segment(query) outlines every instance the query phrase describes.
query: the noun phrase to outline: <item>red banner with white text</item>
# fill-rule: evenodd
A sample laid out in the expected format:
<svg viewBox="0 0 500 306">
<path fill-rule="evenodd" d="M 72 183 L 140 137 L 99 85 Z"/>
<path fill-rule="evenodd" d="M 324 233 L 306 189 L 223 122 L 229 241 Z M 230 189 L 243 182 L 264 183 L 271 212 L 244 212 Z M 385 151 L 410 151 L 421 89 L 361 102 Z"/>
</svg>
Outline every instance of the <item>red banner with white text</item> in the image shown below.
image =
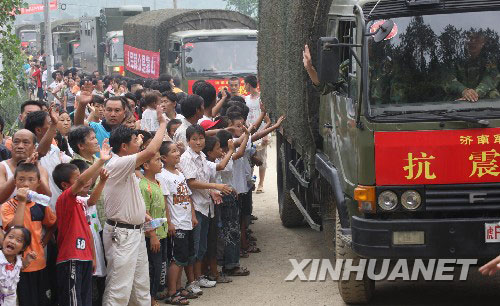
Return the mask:
<svg viewBox="0 0 500 306">
<path fill-rule="evenodd" d="M 158 78 L 160 71 L 160 53 L 147 50 L 140 49 L 124 44 L 124 57 L 125 69 L 137 75 L 141 76 L 145 78 Z"/>
<path fill-rule="evenodd" d="M 483 183 L 500 182 L 500 128 L 484 128 L 481 129 L 430 131 L 375 132 L 375 161 L 376 185 L 405 185 L 438 184 Z"/>
<path fill-rule="evenodd" d="M 44 11 L 44 5 L 42 4 L 32 4 L 25 8 L 21 8 L 20 11 L 21 11 L 20 15 L 24 15 L 29 14 L 39 13 Z M 50 10 L 55 10 L 58 8 L 57 4 L 57 0 L 56 0 L 49 2 L 49 6 Z"/>
</svg>

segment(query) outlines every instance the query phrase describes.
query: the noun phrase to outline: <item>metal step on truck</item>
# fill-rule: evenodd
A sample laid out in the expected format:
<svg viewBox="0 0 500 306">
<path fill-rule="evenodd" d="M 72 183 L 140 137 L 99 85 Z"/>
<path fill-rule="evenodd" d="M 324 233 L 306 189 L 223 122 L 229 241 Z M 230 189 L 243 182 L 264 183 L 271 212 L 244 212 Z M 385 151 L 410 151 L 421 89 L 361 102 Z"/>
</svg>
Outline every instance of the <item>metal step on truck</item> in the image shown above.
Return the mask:
<svg viewBox="0 0 500 306">
<path fill-rule="evenodd" d="M 498 256 L 500 239 L 500 51 L 500 1 L 458 0 L 345 0 L 331 1 L 313 0 L 277 1 L 261 0 L 260 4 L 259 27 L 258 67 L 262 100 L 273 116 L 287 115 L 287 119 L 277 136 L 279 210 L 283 226 L 292 227 L 307 223 L 314 229 L 324 231 L 326 243 L 338 259 L 353 259 L 356 263 L 362 258 L 418 259 L 471 258 L 481 260 Z M 365 277 L 338 281 L 340 294 L 346 303 L 366 303 L 372 298 L 376 282 Z M 302 62 L 306 43 L 310 49 L 317 79 L 312 82 Z"/>
</svg>

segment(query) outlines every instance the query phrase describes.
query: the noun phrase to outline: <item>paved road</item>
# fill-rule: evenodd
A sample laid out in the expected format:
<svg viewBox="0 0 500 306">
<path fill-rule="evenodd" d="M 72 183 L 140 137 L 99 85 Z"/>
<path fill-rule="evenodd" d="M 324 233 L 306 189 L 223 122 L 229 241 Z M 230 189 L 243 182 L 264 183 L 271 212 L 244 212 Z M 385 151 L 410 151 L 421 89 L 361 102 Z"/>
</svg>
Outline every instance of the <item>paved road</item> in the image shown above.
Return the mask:
<svg viewBox="0 0 500 306">
<path fill-rule="evenodd" d="M 254 212 L 259 218 L 252 227 L 258 240 L 257 245 L 263 251 L 241 260 L 242 265 L 248 268 L 252 273 L 246 277 L 234 277 L 231 284 L 218 284 L 215 288 L 205 289 L 202 297 L 191 301 L 190 305 L 344 305 L 338 293 L 337 284 L 332 281 L 318 282 L 302 282 L 298 280 L 289 283 L 284 280 L 291 270 L 292 266 L 288 259 L 294 258 L 300 261 L 306 258 L 328 258 L 330 255 L 323 246 L 323 234 L 306 227 L 291 229 L 284 228 L 280 222 L 277 203 L 275 146 L 274 142 L 268 154 L 268 163 L 269 167 L 266 179 L 265 193 L 254 196 Z M 376 284 L 376 293 L 371 305 L 500 305 L 500 278 L 485 278 L 473 272 L 473 281 L 459 282 L 381 282 Z"/>
</svg>

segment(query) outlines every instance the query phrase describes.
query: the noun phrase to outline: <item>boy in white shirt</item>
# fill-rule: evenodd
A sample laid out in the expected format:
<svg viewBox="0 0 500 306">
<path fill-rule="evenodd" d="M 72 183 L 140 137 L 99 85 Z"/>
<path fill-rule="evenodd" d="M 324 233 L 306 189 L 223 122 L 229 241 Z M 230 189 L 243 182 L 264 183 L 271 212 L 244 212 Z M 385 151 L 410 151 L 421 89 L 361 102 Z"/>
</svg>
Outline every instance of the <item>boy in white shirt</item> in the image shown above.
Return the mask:
<svg viewBox="0 0 500 306">
<path fill-rule="evenodd" d="M 142 115 L 141 124 L 141 129 L 150 132 L 156 132 L 159 127 L 159 123 L 157 117 L 156 109 L 160 102 L 161 96 L 160 92 L 155 91 L 151 91 L 145 95 L 143 104 L 140 106 L 146 108 Z"/>
</svg>

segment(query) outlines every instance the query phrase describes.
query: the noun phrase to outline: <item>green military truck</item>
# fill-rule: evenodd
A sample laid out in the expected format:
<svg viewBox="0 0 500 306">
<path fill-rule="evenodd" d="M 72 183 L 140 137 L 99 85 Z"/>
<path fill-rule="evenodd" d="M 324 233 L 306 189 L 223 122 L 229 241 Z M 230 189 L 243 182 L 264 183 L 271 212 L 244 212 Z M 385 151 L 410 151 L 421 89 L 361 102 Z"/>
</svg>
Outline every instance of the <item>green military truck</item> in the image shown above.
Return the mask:
<svg viewBox="0 0 500 306">
<path fill-rule="evenodd" d="M 500 75 L 498 67 L 500 58 L 500 1 L 426 0 L 358 1 L 350 0 L 324 1 L 320 0 L 270 1 L 260 1 L 258 67 L 263 101 L 274 116 L 287 114 L 287 119 L 277 136 L 279 210 L 283 225 L 289 227 L 301 225 L 306 221 L 312 228 L 324 231 L 328 246 L 334 250 L 337 259 L 384 258 L 398 259 L 461 258 L 487 259 L 498 255 L 500 238 Z M 361 280 L 343 280 L 338 283 L 340 294 L 346 303 L 368 303 L 374 292 L 374 281 L 365 277 Z M 313 87 L 303 64 L 304 44 L 309 44 L 319 82 Z"/>
<path fill-rule="evenodd" d="M 145 13 L 129 18 L 124 24 L 125 56 L 125 69 L 128 76 L 136 77 L 157 78 L 160 74 L 167 73 L 180 79 L 182 83 L 181 90 L 191 93 L 192 84 L 197 80 L 202 79 L 213 84 L 218 89 L 228 86 L 227 79 L 233 76 L 238 76 L 242 77 L 257 72 L 257 33 L 255 20 L 238 12 L 222 10 L 205 10 L 165 9 Z M 141 62 L 141 57 L 147 60 Z"/>
</svg>

